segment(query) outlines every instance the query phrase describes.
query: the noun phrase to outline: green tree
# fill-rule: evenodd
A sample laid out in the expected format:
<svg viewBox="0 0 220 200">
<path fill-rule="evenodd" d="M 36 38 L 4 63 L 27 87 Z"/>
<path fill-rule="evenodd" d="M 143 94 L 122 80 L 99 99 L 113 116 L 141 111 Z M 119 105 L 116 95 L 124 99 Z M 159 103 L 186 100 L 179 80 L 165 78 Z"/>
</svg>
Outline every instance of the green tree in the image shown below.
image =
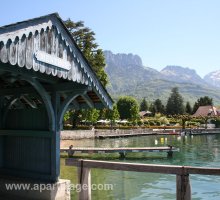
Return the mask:
<svg viewBox="0 0 220 200">
<path fill-rule="evenodd" d="M 85 110 L 81 110 L 82 115 L 81 120 L 85 120 L 87 122 L 92 124 L 92 125 L 97 122 L 97 121 L 99 117 L 99 113 L 100 111 L 96 109 L 83 109 Z"/>
<path fill-rule="evenodd" d="M 160 99 L 156 99 L 153 103 L 152 102 L 149 108 L 149 109 L 152 113 L 152 115 L 156 115 L 154 114 L 158 113 L 164 114 L 165 113 L 165 109 L 164 105 L 163 105 L 161 100 Z"/>
<path fill-rule="evenodd" d="M 205 97 L 200 97 L 195 103 L 193 107 L 193 113 L 195 113 L 200 106 L 214 105 L 213 104 L 213 99 L 207 96 L 203 96 Z"/>
<path fill-rule="evenodd" d="M 64 116 L 64 120 L 66 118 L 70 118 L 71 120 L 73 130 L 74 129 L 75 129 L 81 120 L 82 116 L 82 114 L 80 110 L 71 110 L 66 114 L 65 115 L 67 116 Z"/>
<path fill-rule="evenodd" d="M 156 109 L 154 105 L 154 102 L 150 104 L 149 110 L 152 114 L 152 116 L 154 116 L 156 112 Z"/>
<path fill-rule="evenodd" d="M 113 108 L 112 110 L 107 110 L 106 114 L 106 118 L 110 120 L 111 122 L 111 126 L 116 123 L 115 122 L 115 121 L 120 118 L 119 112 L 118 111 L 116 103 L 115 105 L 114 103 Z"/>
<path fill-rule="evenodd" d="M 99 115 L 99 119 L 107 119 L 107 115 L 109 110 L 106 108 L 104 108 L 100 110 Z"/>
<path fill-rule="evenodd" d="M 164 105 L 163 105 L 161 100 L 160 99 L 156 99 L 154 102 L 154 106 L 155 110 L 156 113 L 160 113 L 164 114 L 165 113 L 165 109 Z"/>
<path fill-rule="evenodd" d="M 184 112 L 183 97 L 180 95 L 177 87 L 173 87 L 175 88 L 172 88 L 170 96 L 168 99 L 166 107 L 167 116 L 168 115 L 183 114 Z"/>
<path fill-rule="evenodd" d="M 140 111 L 147 111 L 148 109 L 148 104 L 145 98 L 144 97 L 140 104 Z"/>
<path fill-rule="evenodd" d="M 64 115 L 64 122 L 65 122 L 71 118 L 71 111 L 66 111 L 66 113 Z"/>
<path fill-rule="evenodd" d="M 108 82 L 108 78 L 106 73 L 104 70 L 105 66 L 106 66 L 105 62 L 105 58 L 102 49 L 99 49 L 95 39 L 95 33 L 89 29 L 90 28 L 84 26 L 84 22 L 82 21 L 74 22 L 70 19 L 67 19 L 64 23 L 71 34 L 76 43 L 86 58 L 99 79 L 104 86 L 106 86 Z"/>
<path fill-rule="evenodd" d="M 139 113 L 139 108 L 138 104 L 134 104 L 136 103 L 132 104 L 131 108 L 130 109 L 131 118 L 130 118 L 133 123 L 136 124 L 137 124 L 137 120 L 140 118 Z"/>
<path fill-rule="evenodd" d="M 117 103 L 117 106 L 119 114 L 121 119 L 127 119 L 131 120 L 133 116 L 132 112 L 134 109 L 134 108 L 138 108 L 139 111 L 139 107 L 136 99 L 132 97 L 126 96 L 124 97 L 120 97 Z M 132 106 L 133 106 L 135 107 L 132 108 Z"/>
<path fill-rule="evenodd" d="M 189 102 L 187 102 L 186 105 L 185 109 L 185 113 L 190 114 L 192 114 L 192 108 Z"/>
</svg>

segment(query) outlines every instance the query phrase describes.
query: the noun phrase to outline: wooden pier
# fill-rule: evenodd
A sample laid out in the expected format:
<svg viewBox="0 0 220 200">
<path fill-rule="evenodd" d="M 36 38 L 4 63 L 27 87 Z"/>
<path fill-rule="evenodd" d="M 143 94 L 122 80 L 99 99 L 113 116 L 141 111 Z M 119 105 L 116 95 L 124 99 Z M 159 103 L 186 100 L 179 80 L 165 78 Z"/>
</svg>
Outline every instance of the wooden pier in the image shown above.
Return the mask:
<svg viewBox="0 0 220 200">
<path fill-rule="evenodd" d="M 143 136 L 158 135 L 179 135 L 179 133 L 175 133 L 161 132 L 152 132 L 150 133 L 139 133 L 123 134 L 118 134 L 102 135 L 96 136 L 96 138 L 103 139 L 109 138 L 113 138 L 128 137 Z"/>
<path fill-rule="evenodd" d="M 185 130 L 185 134 L 192 135 L 207 135 L 216 134 L 220 134 L 220 130 L 219 128 L 216 128 L 212 129 L 187 129 Z"/>
<path fill-rule="evenodd" d="M 78 168 L 78 176 L 79 184 L 81 185 L 81 189 L 79 193 L 79 200 L 85 200 L 83 199 L 91 200 L 91 168 L 107 169 L 112 170 L 130 171 L 139 172 L 147 172 L 154 173 L 171 174 L 176 175 L 176 200 L 191 200 L 191 193 L 190 174 L 213 175 L 220 175 L 220 168 L 214 168 L 196 167 L 188 166 L 166 165 L 142 164 L 135 163 L 115 162 L 100 161 L 88 160 L 79 160 L 68 158 L 70 159 L 66 159 L 65 164 L 68 166 L 74 166 Z M 84 185 L 88 186 L 83 189 Z"/>
<path fill-rule="evenodd" d="M 130 147 L 112 148 L 97 148 L 87 147 L 89 148 L 79 147 L 73 148 L 72 144 L 69 148 L 64 148 L 60 149 L 60 152 L 67 152 L 69 156 L 71 156 L 75 153 L 90 153 L 88 154 L 97 153 L 101 154 L 108 153 L 119 153 L 121 157 L 125 157 L 126 155 L 126 153 L 130 153 L 145 152 L 165 152 L 169 155 L 167 156 L 172 156 L 173 152 L 175 151 L 179 151 L 179 149 L 171 146 L 165 147 Z"/>
</svg>

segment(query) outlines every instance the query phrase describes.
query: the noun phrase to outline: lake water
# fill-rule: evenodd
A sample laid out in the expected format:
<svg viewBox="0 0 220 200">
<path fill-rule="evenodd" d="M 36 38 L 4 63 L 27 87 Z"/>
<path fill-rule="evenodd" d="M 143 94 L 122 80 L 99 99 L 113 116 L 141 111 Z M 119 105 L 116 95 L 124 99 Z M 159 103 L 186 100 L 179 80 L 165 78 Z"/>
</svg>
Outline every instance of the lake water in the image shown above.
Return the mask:
<svg viewBox="0 0 220 200">
<path fill-rule="evenodd" d="M 212 167 L 220 167 L 220 135 L 196 136 L 192 137 L 188 136 L 182 137 L 169 135 L 171 136 L 145 136 L 125 138 L 98 140 L 90 140 L 66 141 L 65 145 L 74 144 L 74 146 L 101 147 L 137 147 L 160 146 L 164 146 L 171 145 L 180 149 L 180 151 L 173 154 L 173 158 L 167 158 L 166 153 L 132 153 L 128 154 L 125 160 L 120 160 L 118 154 L 101 155 L 85 156 L 94 159 L 138 163 L 157 164 L 180 165 L 184 165 Z M 113 190 L 92 190 L 92 200 L 147 200 L 171 200 L 176 198 L 176 176 L 152 173 L 133 172 L 96 169 L 92 169 L 92 184 L 113 184 Z M 192 199 L 198 200 L 202 199 L 207 200 L 220 200 L 220 176 L 194 175 L 190 175 L 190 179 L 192 191 Z M 64 178 L 71 179 L 72 183 L 77 183 L 76 168 L 64 166 L 64 159 L 61 159 L 61 177 Z M 76 191 L 72 191 L 72 199 L 76 199 Z"/>
</svg>

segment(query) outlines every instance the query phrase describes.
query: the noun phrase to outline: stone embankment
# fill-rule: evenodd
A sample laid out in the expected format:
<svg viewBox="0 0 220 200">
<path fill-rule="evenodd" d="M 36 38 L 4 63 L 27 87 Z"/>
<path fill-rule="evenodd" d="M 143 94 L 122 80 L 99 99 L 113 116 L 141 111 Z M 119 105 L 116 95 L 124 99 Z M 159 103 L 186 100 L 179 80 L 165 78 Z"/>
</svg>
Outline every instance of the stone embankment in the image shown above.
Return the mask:
<svg viewBox="0 0 220 200">
<path fill-rule="evenodd" d="M 93 129 L 91 130 L 67 130 L 61 131 L 61 140 L 69 140 L 74 139 L 72 140 L 81 139 L 86 139 L 90 138 L 92 139 L 97 138 L 114 137 L 114 136 L 117 137 L 141 135 L 148 135 L 154 134 L 152 130 L 153 129 L 120 129 L 106 130 L 102 129 L 98 130 Z"/>
</svg>

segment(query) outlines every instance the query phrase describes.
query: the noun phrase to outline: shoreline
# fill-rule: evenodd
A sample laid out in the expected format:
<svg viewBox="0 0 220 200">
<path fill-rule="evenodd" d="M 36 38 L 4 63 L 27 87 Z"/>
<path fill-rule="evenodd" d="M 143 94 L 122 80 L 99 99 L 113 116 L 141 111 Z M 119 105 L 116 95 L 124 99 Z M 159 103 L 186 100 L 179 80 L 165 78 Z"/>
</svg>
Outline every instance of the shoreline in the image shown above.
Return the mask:
<svg viewBox="0 0 220 200">
<path fill-rule="evenodd" d="M 110 130 L 102 129 L 80 130 L 65 130 L 61 131 L 61 140 L 70 140 L 91 139 L 95 139 L 100 138 L 98 139 L 108 138 L 125 137 L 134 136 L 153 135 L 176 135 L 179 133 L 180 129 L 143 129 L 139 128 L 141 129 L 114 129 Z"/>
</svg>

